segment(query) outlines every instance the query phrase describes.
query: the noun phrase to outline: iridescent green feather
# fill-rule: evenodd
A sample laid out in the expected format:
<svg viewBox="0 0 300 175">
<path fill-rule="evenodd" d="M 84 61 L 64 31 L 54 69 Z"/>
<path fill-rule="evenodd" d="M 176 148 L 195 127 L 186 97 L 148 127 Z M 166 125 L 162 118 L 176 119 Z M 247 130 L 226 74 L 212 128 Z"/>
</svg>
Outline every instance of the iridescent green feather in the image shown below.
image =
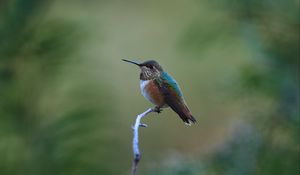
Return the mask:
<svg viewBox="0 0 300 175">
<path fill-rule="evenodd" d="M 176 80 L 173 79 L 167 72 L 163 72 L 163 76 L 162 74 L 161 78 L 165 83 L 166 84 L 173 90 L 175 90 L 176 94 L 178 94 L 179 97 L 182 97 L 183 95 L 181 90 L 179 86 L 176 81 Z"/>
</svg>

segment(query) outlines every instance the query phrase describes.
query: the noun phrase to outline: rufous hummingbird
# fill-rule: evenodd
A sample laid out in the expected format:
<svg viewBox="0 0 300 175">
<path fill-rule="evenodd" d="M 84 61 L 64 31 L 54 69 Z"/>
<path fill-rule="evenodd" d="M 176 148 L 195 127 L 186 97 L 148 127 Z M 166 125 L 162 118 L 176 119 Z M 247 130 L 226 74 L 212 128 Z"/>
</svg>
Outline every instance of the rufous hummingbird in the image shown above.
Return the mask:
<svg viewBox="0 0 300 175">
<path fill-rule="evenodd" d="M 147 61 L 140 63 L 126 59 L 122 59 L 123 61 L 137 65 L 141 69 L 140 76 L 140 88 L 143 96 L 148 100 L 155 105 L 155 111 L 159 113 L 161 112 L 161 108 L 169 107 L 178 114 L 181 119 L 187 124 L 196 123 L 196 120 L 191 113 L 184 99 L 183 94 L 179 86 L 175 80 L 165 71 L 162 68 L 156 61 L 152 60 Z"/>
</svg>

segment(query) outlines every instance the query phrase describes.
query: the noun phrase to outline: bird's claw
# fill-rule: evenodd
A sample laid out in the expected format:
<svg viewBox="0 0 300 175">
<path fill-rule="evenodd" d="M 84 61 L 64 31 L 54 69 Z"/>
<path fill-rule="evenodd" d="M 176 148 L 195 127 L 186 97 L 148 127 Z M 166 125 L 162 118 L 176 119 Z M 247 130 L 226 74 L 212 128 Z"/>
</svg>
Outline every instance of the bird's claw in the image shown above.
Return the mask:
<svg viewBox="0 0 300 175">
<path fill-rule="evenodd" d="M 154 112 L 161 113 L 162 109 L 160 107 L 156 106 L 154 109 Z"/>
</svg>

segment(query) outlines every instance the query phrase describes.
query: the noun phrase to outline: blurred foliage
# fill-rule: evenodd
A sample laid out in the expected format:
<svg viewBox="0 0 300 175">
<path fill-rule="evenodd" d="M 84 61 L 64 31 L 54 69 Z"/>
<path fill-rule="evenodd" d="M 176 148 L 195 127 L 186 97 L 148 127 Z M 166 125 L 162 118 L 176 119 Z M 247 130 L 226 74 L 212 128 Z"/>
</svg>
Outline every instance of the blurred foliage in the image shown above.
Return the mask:
<svg viewBox="0 0 300 175">
<path fill-rule="evenodd" d="M 52 8 L 52 2 L 44 0 L 5 0 L 0 3 L 0 174 L 8 175 L 26 174 L 30 175 L 51 174 L 73 175 L 90 174 L 128 174 L 130 167 L 130 131 L 128 118 L 120 118 L 124 113 L 134 109 L 123 110 L 121 106 L 128 102 L 122 103 L 117 85 L 131 88 L 127 83 L 113 84 L 112 78 L 120 78 L 120 71 L 114 72 L 101 59 L 97 65 L 94 61 L 100 56 L 81 55 L 80 51 L 95 46 L 86 44 L 91 34 L 84 30 L 89 27 L 103 35 L 98 26 L 89 20 L 79 24 L 62 15 L 58 18 L 53 17 L 49 19 L 48 9 Z M 164 151 L 159 152 L 150 145 L 152 151 L 164 158 L 153 165 L 143 158 L 141 164 L 141 173 L 152 175 L 278 175 L 284 174 L 295 175 L 299 174 L 300 155 L 299 136 L 300 127 L 299 97 L 299 1 L 236 0 L 216 1 L 204 1 L 186 2 L 188 7 L 197 9 L 198 13 L 192 14 L 192 19 L 179 21 L 184 24 L 179 37 L 171 41 L 183 56 L 187 54 L 192 58 L 198 58 L 217 44 L 229 45 L 234 41 L 233 37 L 238 37 L 247 44 L 251 52 L 251 61 L 237 69 L 235 82 L 227 80 L 235 85 L 235 89 L 223 89 L 223 86 L 213 90 L 225 91 L 231 99 L 224 102 L 235 104 L 234 100 L 242 104 L 243 114 L 231 109 L 240 118 L 233 121 L 234 129 L 228 137 L 207 155 L 201 156 L 196 151 L 189 157 L 178 152 L 172 153 L 168 157 Z M 89 3 L 68 9 L 63 9 L 63 14 L 72 16 L 85 8 L 93 15 L 93 1 Z M 233 51 L 223 56 L 224 52 L 212 50 L 217 57 L 215 68 L 226 63 L 223 59 L 234 56 Z M 181 135 L 176 127 L 171 131 L 163 125 L 156 133 L 170 132 L 174 133 L 175 143 L 182 145 Z M 100 45 L 96 39 L 96 50 L 125 53 Z M 151 4 L 144 3 L 129 2 L 146 11 Z M 130 29 L 122 28 L 126 36 L 132 29 L 135 37 L 140 35 L 129 23 Z M 117 44 L 122 43 L 130 44 L 127 40 L 117 36 Z M 147 143 L 155 142 L 161 138 L 156 134 Z M 193 75 L 194 80 L 199 79 L 201 70 L 194 70 L 197 74 Z M 200 59 L 193 59 L 191 64 L 203 64 Z M 164 13 L 169 3 L 161 4 Z M 201 91 L 196 88 L 192 95 L 196 96 Z M 181 72 L 188 71 L 178 63 Z M 165 139 L 161 139 L 159 147 L 163 147 Z M 156 17 L 160 32 L 161 21 Z M 112 16 L 108 24 L 115 26 L 110 23 L 116 19 Z M 116 1 L 122 10 L 124 4 Z M 217 92 L 212 94 L 218 99 L 220 98 Z M 213 82 L 211 75 L 206 81 Z M 233 43 L 234 47 L 238 48 L 239 43 Z M 203 140 L 197 140 L 196 144 L 200 144 Z M 101 6 L 108 3 L 100 1 Z M 158 9 L 156 15 L 162 15 Z M 171 33 L 166 29 L 165 35 Z M 195 83 L 195 88 L 201 86 Z M 194 134 L 200 134 L 198 129 Z M 210 137 L 209 130 L 206 136 Z M 136 16 L 130 18 L 134 21 Z M 87 23 L 93 23 L 88 27 Z M 67 4 L 72 2 L 63 1 Z M 215 110 L 215 106 L 210 107 Z"/>
<path fill-rule="evenodd" d="M 212 162 L 207 166 L 216 174 L 232 175 L 270 174 L 274 175 L 289 174 L 299 174 L 300 170 L 299 165 L 300 161 L 299 154 L 299 126 L 300 122 L 299 105 L 299 2 L 295 1 L 241 1 L 229 0 L 224 2 L 222 8 L 229 10 L 231 15 L 243 29 L 241 33 L 249 43 L 249 47 L 256 53 L 253 64 L 248 65 L 241 70 L 241 87 L 246 92 L 242 98 L 249 98 L 249 96 L 262 96 L 274 100 L 275 106 L 268 114 L 251 111 L 248 112 L 254 114 L 248 124 L 235 130 L 235 134 L 222 149 L 215 154 L 211 160 Z M 195 48 L 203 46 L 203 33 L 199 32 L 199 37 L 191 37 L 193 42 L 200 38 L 199 44 Z M 208 170 L 202 174 L 209 174 Z M 198 36 L 197 31 L 193 35 Z M 171 174 L 182 174 L 172 172 Z M 212 38 L 207 39 L 211 42 Z"/>
<path fill-rule="evenodd" d="M 63 70 L 70 61 L 70 55 L 78 46 L 78 42 L 83 39 L 76 25 L 65 21 L 41 21 L 47 2 L 38 1 L 19 1 L 4 1 L 6 7 L 1 17 L 0 40 L 0 117 L 0 174 L 29 174 L 33 175 L 48 174 L 104 174 L 107 168 L 95 165 L 95 161 L 88 155 L 102 156 L 103 152 L 97 152 L 98 148 L 102 146 L 103 141 L 95 136 L 95 131 L 101 132 L 105 123 L 105 117 L 98 117 L 99 112 L 104 116 L 108 110 L 106 105 L 98 106 L 98 101 L 105 97 L 96 84 L 86 92 L 85 82 L 77 78 L 79 85 L 73 83 L 72 88 L 64 90 L 66 85 L 56 84 L 63 79 L 62 73 L 68 75 Z M 77 144 L 81 142 L 86 144 Z"/>
<path fill-rule="evenodd" d="M 277 3 L 266 1 L 259 1 L 254 5 L 252 10 L 248 7 L 247 3 L 239 5 L 238 10 L 244 8 L 249 8 L 249 15 L 241 15 L 240 20 L 246 21 L 250 21 L 260 40 L 255 43 L 260 43 L 260 49 L 263 56 L 257 60 L 257 66 L 253 65 L 247 68 L 242 74 L 242 78 L 247 89 L 253 90 L 260 95 L 264 94 L 276 101 L 276 107 L 266 117 L 257 113 L 257 118 L 254 123 L 262 137 L 262 141 L 261 145 L 258 149 L 256 172 L 258 174 L 299 174 L 299 126 L 300 122 L 299 111 L 299 15 L 299 4 L 295 1 L 287 1 L 284 3 L 281 1 L 276 1 Z M 264 118 L 265 122 L 257 122 L 260 118 Z M 257 12 L 257 9 L 265 9 L 261 12 Z M 272 13 L 272 18 L 269 17 Z"/>
</svg>

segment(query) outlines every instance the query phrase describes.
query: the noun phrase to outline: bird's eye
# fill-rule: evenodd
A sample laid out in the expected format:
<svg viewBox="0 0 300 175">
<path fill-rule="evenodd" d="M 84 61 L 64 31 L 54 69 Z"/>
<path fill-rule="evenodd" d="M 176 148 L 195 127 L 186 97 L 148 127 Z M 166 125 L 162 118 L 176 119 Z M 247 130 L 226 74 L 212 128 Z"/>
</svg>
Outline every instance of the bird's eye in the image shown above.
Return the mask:
<svg viewBox="0 0 300 175">
<path fill-rule="evenodd" d="M 153 66 L 151 65 L 147 66 L 151 69 L 153 69 Z"/>
</svg>

